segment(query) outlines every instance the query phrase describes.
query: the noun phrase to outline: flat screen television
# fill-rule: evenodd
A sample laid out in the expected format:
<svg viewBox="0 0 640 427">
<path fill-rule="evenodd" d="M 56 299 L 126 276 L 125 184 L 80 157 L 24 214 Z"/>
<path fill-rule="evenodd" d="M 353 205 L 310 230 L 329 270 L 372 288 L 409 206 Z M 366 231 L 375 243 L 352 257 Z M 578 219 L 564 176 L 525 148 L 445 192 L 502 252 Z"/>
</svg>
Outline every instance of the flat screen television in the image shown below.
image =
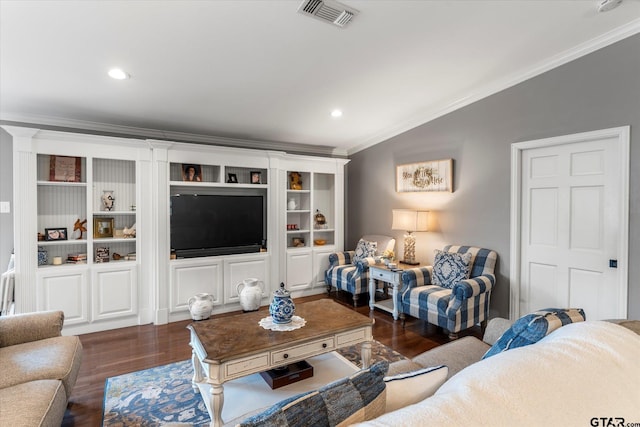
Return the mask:
<svg viewBox="0 0 640 427">
<path fill-rule="evenodd" d="M 175 252 L 177 257 L 183 258 L 255 252 L 259 252 L 265 241 L 265 214 L 264 197 L 260 195 L 196 195 L 182 194 L 171 196 L 170 219 L 171 248 Z"/>
</svg>

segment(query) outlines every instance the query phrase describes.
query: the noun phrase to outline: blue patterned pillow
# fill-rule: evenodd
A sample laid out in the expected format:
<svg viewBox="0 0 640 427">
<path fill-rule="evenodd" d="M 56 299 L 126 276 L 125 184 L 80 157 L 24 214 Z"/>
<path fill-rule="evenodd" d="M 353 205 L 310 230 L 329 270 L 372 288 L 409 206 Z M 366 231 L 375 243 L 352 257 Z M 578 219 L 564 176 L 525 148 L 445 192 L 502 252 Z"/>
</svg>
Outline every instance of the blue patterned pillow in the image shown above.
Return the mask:
<svg viewBox="0 0 640 427">
<path fill-rule="evenodd" d="M 432 284 L 446 288 L 451 288 L 460 281 L 469 278 L 471 267 L 472 254 L 467 252 L 463 254 L 435 250 L 436 255 L 434 261 L 432 277 Z"/>
<path fill-rule="evenodd" d="M 367 241 L 363 239 L 360 239 L 356 247 L 355 251 L 355 255 L 353 259 L 354 264 L 367 258 L 368 257 L 374 257 L 376 253 L 377 249 L 377 242 L 371 241 Z"/>
<path fill-rule="evenodd" d="M 547 308 L 522 317 L 515 322 L 496 342 L 485 354 L 482 359 L 487 358 L 499 353 L 515 348 L 525 346 L 536 343 L 550 333 L 564 325 L 584 321 L 586 317 L 583 309 L 567 309 Z"/>
<path fill-rule="evenodd" d="M 388 369 L 388 362 L 384 361 L 375 364 L 368 369 L 357 372 L 350 377 L 344 378 L 329 384 L 315 391 L 295 396 L 278 403 L 261 413 L 244 420 L 239 426 L 244 427 L 255 427 L 280 426 L 284 427 L 305 426 L 333 426 L 343 423 L 347 425 L 372 419 L 384 414 L 386 397 L 384 377 Z"/>
</svg>

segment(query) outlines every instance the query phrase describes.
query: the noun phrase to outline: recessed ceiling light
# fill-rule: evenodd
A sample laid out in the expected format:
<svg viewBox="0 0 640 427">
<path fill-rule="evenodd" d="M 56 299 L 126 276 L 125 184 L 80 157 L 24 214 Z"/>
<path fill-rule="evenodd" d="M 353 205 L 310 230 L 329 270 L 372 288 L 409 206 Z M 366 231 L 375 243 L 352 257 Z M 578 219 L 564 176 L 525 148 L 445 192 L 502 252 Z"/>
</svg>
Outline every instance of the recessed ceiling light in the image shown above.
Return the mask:
<svg viewBox="0 0 640 427">
<path fill-rule="evenodd" d="M 119 68 L 114 68 L 110 70 L 109 70 L 108 74 L 111 78 L 119 80 L 122 80 L 130 78 L 130 75 L 123 70 Z"/>
<path fill-rule="evenodd" d="M 341 117 L 343 114 L 341 110 L 337 109 L 336 109 L 331 112 L 331 116 L 335 118 Z"/>
</svg>

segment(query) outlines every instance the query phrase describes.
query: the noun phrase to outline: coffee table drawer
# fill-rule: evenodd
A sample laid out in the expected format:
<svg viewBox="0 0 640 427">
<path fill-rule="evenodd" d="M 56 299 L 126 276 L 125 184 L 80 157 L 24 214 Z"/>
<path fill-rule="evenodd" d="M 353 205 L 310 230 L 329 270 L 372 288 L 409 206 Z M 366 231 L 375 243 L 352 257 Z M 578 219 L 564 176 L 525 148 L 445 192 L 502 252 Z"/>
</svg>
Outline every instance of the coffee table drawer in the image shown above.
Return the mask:
<svg viewBox="0 0 640 427">
<path fill-rule="evenodd" d="M 341 334 L 336 335 L 336 338 L 338 347 L 349 345 L 351 343 L 357 343 L 365 341 L 371 339 L 367 335 L 365 328 L 357 330 L 348 332 Z"/>
<path fill-rule="evenodd" d="M 273 364 L 277 364 L 289 360 L 297 360 L 305 357 L 318 355 L 335 349 L 335 342 L 333 336 L 325 339 L 315 341 L 298 346 L 293 347 L 282 350 L 271 352 L 271 359 Z"/>
<path fill-rule="evenodd" d="M 258 369 L 264 368 L 266 370 L 269 366 L 269 353 L 263 353 L 228 363 L 225 367 L 225 376 L 227 377 L 243 376 L 245 372 L 250 373 L 254 372 Z"/>
</svg>

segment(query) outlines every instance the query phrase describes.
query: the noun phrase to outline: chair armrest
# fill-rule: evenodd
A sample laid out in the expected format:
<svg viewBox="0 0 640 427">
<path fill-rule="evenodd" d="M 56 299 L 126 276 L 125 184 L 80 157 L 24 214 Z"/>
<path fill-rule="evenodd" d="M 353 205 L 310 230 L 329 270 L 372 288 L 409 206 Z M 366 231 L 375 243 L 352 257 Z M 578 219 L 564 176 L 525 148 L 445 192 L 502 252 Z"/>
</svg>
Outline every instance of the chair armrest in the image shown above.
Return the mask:
<svg viewBox="0 0 640 427">
<path fill-rule="evenodd" d="M 477 276 L 473 278 L 463 280 L 455 284 L 452 290 L 454 297 L 461 300 L 470 298 L 490 291 L 495 283 L 495 276 L 492 274 L 484 274 L 486 275 Z"/>
<path fill-rule="evenodd" d="M 64 315 L 62 311 L 48 311 L 42 312 L 21 314 L 10 316 L 6 316 L 0 317 L 0 347 L 4 347 L 60 336 L 64 321 Z"/>
<path fill-rule="evenodd" d="M 352 264 L 352 260 L 355 255 L 355 251 L 343 251 L 341 252 L 337 252 L 329 254 L 329 259 L 330 267 L 335 267 L 335 266 Z"/>
<path fill-rule="evenodd" d="M 357 268 L 357 270 L 361 273 L 368 270 L 369 265 L 373 265 L 377 263 L 374 257 L 368 257 L 363 259 L 356 262 L 355 264 Z"/>
<path fill-rule="evenodd" d="M 412 288 L 418 286 L 428 285 L 432 284 L 431 280 L 433 267 L 431 266 L 426 266 L 424 267 L 419 267 L 407 269 L 404 270 L 401 276 L 402 285 L 401 289 L 407 289 Z"/>
</svg>

